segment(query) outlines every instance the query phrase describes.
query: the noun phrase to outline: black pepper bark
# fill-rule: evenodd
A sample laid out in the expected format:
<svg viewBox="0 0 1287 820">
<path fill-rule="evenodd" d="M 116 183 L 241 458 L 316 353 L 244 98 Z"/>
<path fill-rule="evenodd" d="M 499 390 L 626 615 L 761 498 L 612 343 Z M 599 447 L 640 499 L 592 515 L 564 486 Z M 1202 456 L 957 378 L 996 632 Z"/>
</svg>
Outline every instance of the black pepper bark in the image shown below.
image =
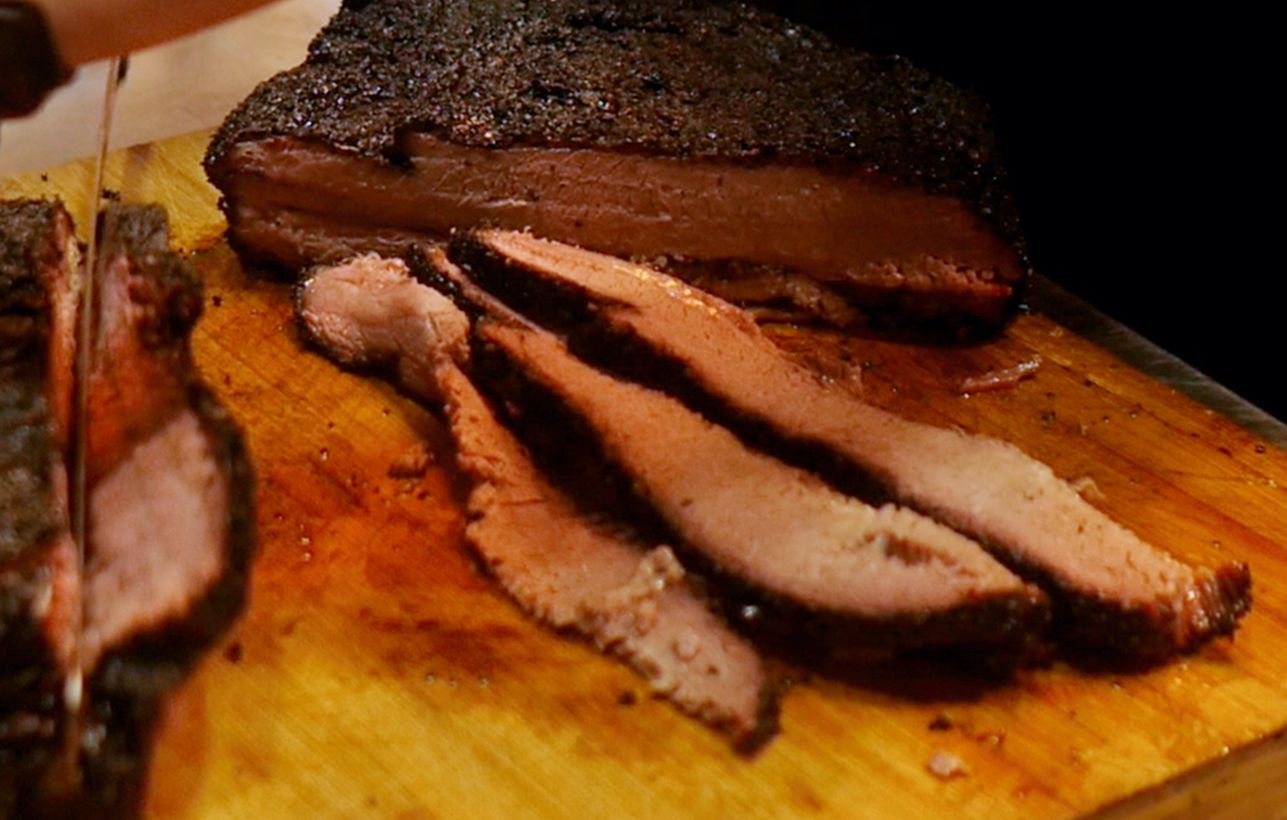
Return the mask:
<svg viewBox="0 0 1287 820">
<path fill-rule="evenodd" d="M 349 0 L 311 44 L 306 62 L 265 82 L 227 118 L 205 157 L 208 174 L 237 142 L 282 134 L 397 163 L 401 134 L 417 130 L 472 147 L 545 146 L 608 149 L 753 162 L 779 161 L 855 163 L 889 179 L 966 201 L 1009 242 L 1022 245 L 1015 212 L 1006 188 L 987 108 L 977 97 L 897 57 L 861 53 L 836 44 L 817 31 L 741 3 L 695 0 L 470 0 Z"/>
<path fill-rule="evenodd" d="M 52 294 L 42 272 L 60 263 L 59 221 L 68 219 L 60 205 L 47 201 L 24 200 L 0 204 L 0 818 L 13 812 L 23 783 L 41 772 L 52 757 L 61 725 L 60 678 L 54 651 L 38 617 L 39 601 L 49 593 L 48 551 L 68 527 L 67 511 L 57 498 L 55 480 L 56 448 L 52 417 L 47 398 L 48 356 Z"/>
<path fill-rule="evenodd" d="M 52 477 L 48 462 L 52 445 L 49 412 L 45 395 L 50 296 L 40 277 L 41 269 L 58 264 L 61 253 L 55 234 L 55 224 L 62 207 L 47 201 L 22 201 L 0 205 L 0 567 L 23 556 L 33 547 L 45 543 L 62 524 L 53 503 Z"/>
</svg>

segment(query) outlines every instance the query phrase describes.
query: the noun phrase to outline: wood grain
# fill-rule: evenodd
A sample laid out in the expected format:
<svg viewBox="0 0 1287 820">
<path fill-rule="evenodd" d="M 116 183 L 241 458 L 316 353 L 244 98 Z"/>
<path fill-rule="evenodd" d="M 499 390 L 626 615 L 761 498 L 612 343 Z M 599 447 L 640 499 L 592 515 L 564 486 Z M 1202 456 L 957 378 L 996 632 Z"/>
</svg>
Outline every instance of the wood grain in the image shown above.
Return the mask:
<svg viewBox="0 0 1287 820">
<path fill-rule="evenodd" d="M 246 272 L 220 238 L 223 224 L 198 164 L 208 133 L 118 152 L 108 168 L 109 185 L 130 201 L 161 201 L 171 211 L 176 245 L 190 251 L 206 283 L 206 311 L 193 339 L 198 368 L 245 430 L 258 474 L 261 553 L 253 575 L 250 608 L 224 647 L 209 656 L 171 702 L 150 771 L 150 817 L 422 817 L 605 816 L 1072 817 L 1107 810 L 1110 817 L 1282 816 L 1287 796 L 1282 735 L 1287 726 L 1287 532 L 1287 456 L 1041 316 L 1023 316 L 996 342 L 968 348 L 922 347 L 779 328 L 776 337 L 808 362 L 863 390 L 867 399 L 908 416 L 1009 438 L 1068 478 L 1090 478 L 1090 500 L 1144 536 L 1195 563 L 1246 560 L 1253 569 L 1256 602 L 1238 637 L 1152 671 L 1130 672 L 1069 658 L 995 682 L 924 658 L 859 667 L 837 677 L 777 666 L 793 683 L 782 699 L 782 734 L 753 759 L 738 757 L 721 738 L 657 700 L 623 666 L 528 622 L 476 569 L 461 540 L 462 520 L 446 436 L 433 415 L 381 384 L 340 371 L 301 345 L 293 323 L 289 287 Z M 82 198 L 89 167 L 76 164 L 0 183 L 0 195 L 60 194 Z M 1011 389 L 966 397 L 955 389 L 962 378 L 1035 356 L 1044 361 L 1037 375 Z M 393 478 L 389 466 L 427 441 L 437 461 L 421 479 Z M 960 756 L 970 774 L 941 782 L 925 766 L 938 749 Z"/>
</svg>

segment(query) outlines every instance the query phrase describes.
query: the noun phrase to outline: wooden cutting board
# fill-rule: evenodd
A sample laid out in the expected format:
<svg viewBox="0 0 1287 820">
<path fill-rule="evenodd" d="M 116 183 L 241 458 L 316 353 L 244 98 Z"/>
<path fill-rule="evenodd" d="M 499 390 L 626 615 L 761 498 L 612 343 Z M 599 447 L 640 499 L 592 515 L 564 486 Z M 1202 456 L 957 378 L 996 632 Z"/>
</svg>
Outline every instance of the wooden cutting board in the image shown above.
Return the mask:
<svg viewBox="0 0 1287 820">
<path fill-rule="evenodd" d="M 781 701 L 781 734 L 754 758 L 740 757 L 717 735 L 649 696 L 642 682 L 618 664 L 529 622 L 475 568 L 465 548 L 447 438 L 435 417 L 379 382 L 344 373 L 301 345 L 292 321 L 290 288 L 247 273 L 221 239 L 223 223 L 198 162 L 209 134 L 197 134 L 116 153 L 106 183 L 128 201 L 158 201 L 169 207 L 176 246 L 189 251 L 206 282 L 206 310 L 193 338 L 199 370 L 246 432 L 259 479 L 258 520 L 261 546 L 247 612 L 229 638 L 174 696 L 158 736 L 146 811 L 153 817 L 616 817 L 620 816 L 1069 817 L 1105 810 L 1112 816 L 1287 817 L 1287 551 L 1287 456 L 1040 315 L 1022 316 L 994 343 L 968 348 L 919 347 L 782 330 L 778 338 L 813 364 L 861 389 L 869 400 L 912 417 L 1008 438 L 1070 479 L 1085 478 L 1090 499 L 1143 536 L 1195 562 L 1248 561 L 1254 573 L 1256 606 L 1236 638 L 1159 668 L 1138 672 L 1061 661 L 996 682 L 927 660 L 863 666 L 842 680 L 778 666 L 791 683 Z M 84 162 L 0 183 L 0 194 L 84 196 L 90 167 Z M 1044 361 L 1036 376 L 1010 389 L 965 398 L 956 391 L 960 379 L 1036 355 Z M 389 467 L 426 447 L 435 460 L 420 478 L 394 478 Z M 961 758 L 969 774 L 941 781 L 925 765 L 940 749 Z"/>
</svg>

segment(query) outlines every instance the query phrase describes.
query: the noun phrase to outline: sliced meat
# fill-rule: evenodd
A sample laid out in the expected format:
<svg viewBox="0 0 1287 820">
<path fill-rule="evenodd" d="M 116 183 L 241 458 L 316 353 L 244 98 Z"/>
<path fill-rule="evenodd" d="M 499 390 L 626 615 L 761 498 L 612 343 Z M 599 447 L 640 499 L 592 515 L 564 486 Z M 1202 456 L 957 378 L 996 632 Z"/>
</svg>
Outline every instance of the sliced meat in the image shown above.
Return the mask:
<svg viewBox="0 0 1287 820">
<path fill-rule="evenodd" d="M 406 264 L 401 259 L 364 255 L 339 264 L 317 269 L 303 282 L 296 296 L 297 314 L 307 333 L 331 358 L 348 367 L 388 367 L 394 371 L 398 383 L 414 395 L 429 401 L 438 401 L 434 361 L 443 356 L 460 361 L 467 359 L 469 320 L 446 296 L 414 280 Z"/>
<path fill-rule="evenodd" d="M 61 701 L 63 679 L 72 665 L 79 604 L 76 549 L 70 535 L 65 450 L 69 434 L 78 256 L 70 218 L 60 204 L 44 201 L 0 202 L 0 818 L 14 814 L 59 751 L 64 719 Z"/>
<path fill-rule="evenodd" d="M 84 586 L 84 636 L 80 652 L 86 668 L 86 717 L 81 755 L 83 793 L 74 799 L 79 812 L 133 811 L 137 808 L 157 710 L 163 698 L 231 624 L 243 606 L 254 543 L 253 477 L 239 431 L 197 376 L 189 348 L 189 336 L 202 307 L 201 287 L 181 259 L 168 250 L 168 218 L 159 206 L 112 206 L 100 215 L 100 273 L 91 368 L 87 384 L 89 509 Z"/>
<path fill-rule="evenodd" d="M 542 317 L 584 341 L 577 349 L 611 358 L 634 373 L 686 384 L 695 404 L 783 454 L 824 468 L 831 461 L 831 474 L 842 484 L 858 476 L 873 481 L 897 500 L 931 514 L 990 547 L 1008 563 L 1043 584 L 1058 597 L 1057 623 L 1067 640 L 1143 658 L 1159 658 L 1232 632 L 1250 604 L 1250 576 L 1245 566 L 1231 563 L 1214 571 L 1191 568 L 1146 543 L 1094 507 L 1044 465 L 1003 441 L 911 422 L 864 403 L 847 392 L 831 388 L 781 352 L 740 310 L 654 270 L 518 233 L 487 230 L 453 244 L 452 253 L 479 283 L 529 315 Z"/>
<path fill-rule="evenodd" d="M 726 730 L 740 743 L 749 744 L 765 736 L 770 725 L 766 679 L 755 651 L 707 610 L 668 547 L 646 548 L 616 527 L 593 523 L 541 475 L 519 442 L 501 425 L 489 406 L 451 359 L 463 357 L 468 321 L 444 296 L 414 280 L 403 262 L 366 257 L 313 273 L 300 290 L 297 311 L 309 335 L 331 356 L 344 365 L 382 365 L 393 371 L 402 387 L 423 400 L 445 402 L 460 466 L 470 479 L 468 540 L 505 590 L 528 613 L 555 628 L 576 631 L 629 663 L 658 692 L 701 719 Z"/>
<path fill-rule="evenodd" d="M 250 485 L 239 436 L 198 379 L 189 353 L 188 336 L 201 310 L 201 288 L 181 260 L 168 250 L 168 220 L 160 208 L 114 207 L 103 213 L 100 249 L 104 268 L 99 285 L 99 326 L 88 388 L 90 505 L 86 576 L 86 642 L 82 650 L 89 667 L 107 651 L 176 620 L 184 620 L 220 584 L 239 576 L 249 555 Z"/>
<path fill-rule="evenodd" d="M 11 740 L 54 740 L 43 760 L 27 756 L 15 771 L 39 764 L 51 771 L 77 771 L 76 777 L 13 779 L 9 766 L 0 766 L 0 810 L 43 816 L 113 816 L 137 811 L 151 734 L 160 701 L 229 625 L 242 606 L 253 539 L 253 481 L 238 431 L 198 379 L 188 349 L 188 335 L 201 307 L 200 286 L 167 246 L 167 222 L 162 209 L 115 206 L 102 214 L 99 234 L 102 269 L 86 398 L 88 502 L 84 574 L 77 587 L 77 553 L 67 532 L 66 464 L 71 458 L 68 428 L 74 368 L 76 299 L 70 221 L 64 221 L 61 266 L 9 265 L 0 279 L 0 333 L 22 342 L 0 352 L 0 459 L 15 458 L 0 471 L 2 508 L 21 505 L 42 515 L 27 514 L 20 537 L 4 538 L 19 549 L 0 560 L 5 660 L 12 635 L 30 644 L 31 627 L 11 631 L 11 612 L 38 624 L 50 649 L 13 655 L 23 663 L 16 677 L 39 690 L 41 712 L 0 713 L 0 763 Z M 69 739 L 62 690 L 78 625 L 81 629 L 78 656 L 84 672 L 82 735 Z M 0 678 L 6 711 L 11 690 L 7 666 Z M 17 438 L 8 423 L 21 415 L 26 420 Z"/>
<path fill-rule="evenodd" d="M 781 307 L 810 311 L 829 321 L 933 324 L 938 331 L 994 328 L 1012 309 L 1026 267 L 985 107 L 970 95 L 896 58 L 857 54 L 783 18 L 733 2 L 561 0 L 536 4 L 513 0 L 462 3 L 380 0 L 348 4 L 312 44 L 307 62 L 266 82 L 227 119 L 207 154 L 206 171 L 222 192 L 233 241 L 252 257 L 296 265 L 347 231 L 351 249 L 377 249 L 391 230 L 441 238 L 455 228 L 481 225 L 521 228 L 618 255 L 673 259 L 677 271 L 745 295 L 764 294 Z M 799 300 L 801 279 L 834 298 Z M 747 278 L 781 282 L 777 288 L 739 286 Z M 853 302 L 854 310 L 828 308 L 833 300 Z"/>
<path fill-rule="evenodd" d="M 460 465 L 475 483 L 467 505 L 473 517 L 465 534 L 507 592 L 529 613 L 557 628 L 577 630 L 603 649 L 624 658 L 654 689 L 704 721 L 726 729 L 741 743 L 753 743 L 768 735 L 767 683 L 756 652 L 709 611 L 685 577 L 685 571 L 667 546 L 648 549 L 606 526 L 595 527 L 578 513 L 573 504 L 542 477 L 519 444 L 499 422 L 473 386 L 453 364 L 441 365 L 439 387 L 444 392 Z"/>
<path fill-rule="evenodd" d="M 731 582 L 759 595 L 785 624 L 832 647 L 917 646 L 952 644 L 1024 645 L 1043 629 L 1047 613 L 1042 593 L 1024 584 L 969 539 L 916 513 L 891 505 L 875 508 L 835 492 L 812 475 L 748 448 L 731 434 L 662 393 L 608 376 L 575 358 L 549 332 L 483 319 L 475 328 L 483 347 L 474 353 L 502 360 L 502 367 L 476 367 L 493 387 L 518 406 L 532 424 L 587 434 L 697 559 Z M 516 389 L 508 384 L 516 373 L 524 383 Z"/>
</svg>

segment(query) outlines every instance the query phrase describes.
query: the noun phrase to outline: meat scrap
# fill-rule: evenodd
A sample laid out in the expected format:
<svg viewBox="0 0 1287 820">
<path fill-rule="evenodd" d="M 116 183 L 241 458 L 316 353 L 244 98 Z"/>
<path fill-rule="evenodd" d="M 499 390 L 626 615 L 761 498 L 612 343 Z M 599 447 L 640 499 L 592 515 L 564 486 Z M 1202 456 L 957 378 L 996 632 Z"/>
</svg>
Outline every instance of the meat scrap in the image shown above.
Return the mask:
<svg viewBox="0 0 1287 820">
<path fill-rule="evenodd" d="M 926 765 L 931 774 L 944 781 L 959 777 L 969 776 L 969 769 L 960 757 L 952 753 L 939 749 L 932 754 Z"/>
<path fill-rule="evenodd" d="M 461 469 L 471 480 L 466 538 L 505 591 L 529 614 L 552 627 L 578 632 L 602 650 L 617 655 L 680 708 L 729 733 L 739 745 L 752 745 L 772 731 L 772 713 L 765 675 L 756 652 L 708 610 L 667 546 L 648 547 L 614 527 L 587 519 L 562 492 L 549 483 L 450 356 L 464 353 L 456 344 L 467 321 L 442 295 L 414 281 L 400 261 L 379 263 L 368 257 L 356 263 L 315 271 L 299 292 L 298 315 L 314 342 L 342 363 L 383 364 L 404 389 L 426 402 L 444 402 Z"/>
<path fill-rule="evenodd" d="M 976 97 L 898 58 L 859 53 L 775 14 L 734 2 L 548 0 L 537 5 L 517 0 L 379 0 L 348 3 L 312 43 L 305 63 L 262 84 L 224 123 L 206 155 L 206 173 L 222 193 L 232 241 L 246 257 L 294 268 L 342 260 L 364 249 L 396 254 L 410 237 L 445 239 L 453 229 L 487 225 L 522 229 L 625 257 L 671 258 L 676 272 L 788 314 L 829 322 L 925 325 L 940 333 L 992 331 L 1010 314 L 1027 265 L 985 107 Z"/>
<path fill-rule="evenodd" d="M 391 463 L 387 471 L 390 478 L 405 479 L 411 479 L 423 477 L 428 471 L 434 462 L 433 451 L 422 445 L 400 456 Z"/>
<path fill-rule="evenodd" d="M 567 335 L 574 350 L 601 365 L 678 394 L 706 415 L 785 459 L 816 469 L 838 484 L 861 494 L 879 491 L 978 540 L 1011 567 L 1035 581 L 1060 600 L 1056 630 L 1063 640 L 1150 661 L 1194 648 L 1216 636 L 1231 634 L 1250 606 L 1250 574 L 1243 564 L 1229 563 L 1214 570 L 1192 568 L 1147 543 L 1090 504 L 1048 467 L 1003 441 L 912 422 L 865 403 L 848 392 L 834 389 L 785 355 L 745 314 L 726 302 L 647 267 L 521 233 L 490 230 L 456 238 L 449 254 L 477 285 L 528 316 Z"/>
<path fill-rule="evenodd" d="M 1008 368 L 991 370 L 984 373 L 966 377 L 960 381 L 956 392 L 964 395 L 1012 388 L 1025 379 L 1035 376 L 1042 363 L 1040 355 L 1035 355 L 1031 358 Z"/>
<path fill-rule="evenodd" d="M 168 222 L 159 207 L 111 206 L 101 215 L 99 252 L 103 263 L 95 326 L 98 348 L 86 383 L 88 508 L 83 584 L 76 588 L 76 554 L 45 563 L 35 576 L 46 591 L 28 600 L 27 617 L 39 624 L 53 646 L 72 646 L 80 627 L 79 656 L 85 676 L 83 737 L 69 738 L 61 687 L 70 667 L 57 650 L 39 658 L 38 678 L 59 684 L 43 701 L 55 718 L 39 733 L 43 746 L 22 765 L 37 768 L 19 781 L 0 779 L 0 808 L 21 813 L 38 811 L 99 816 L 137 811 L 155 717 L 163 699 L 240 612 L 253 543 L 253 480 L 238 430 L 195 375 L 187 340 L 201 307 L 200 287 L 181 261 L 168 250 Z M 75 299 L 64 286 L 30 305 L 27 323 L 57 331 L 46 335 L 50 355 L 22 354 L 23 367 L 42 366 L 51 386 L 73 384 Z M 23 459 L 29 471 L 37 464 L 67 464 L 69 441 L 57 412 L 43 414 L 49 442 Z M 66 478 L 54 478 L 55 496 L 65 510 Z M 0 596 L 8 610 L 12 591 L 6 566 Z M 8 394 L 20 381 L 3 372 L 0 394 Z M 32 502 L 40 497 L 38 484 L 18 487 Z M 83 614 L 83 620 L 57 615 L 65 605 Z M 72 281 L 79 273 L 65 266 L 57 281 Z M 13 277 L 5 277 L 0 292 L 16 293 Z M 70 386 L 47 392 L 66 395 L 65 407 L 70 408 Z M 68 587 L 71 604 L 58 604 Z M 45 406 L 65 406 L 62 397 Z"/>
</svg>

